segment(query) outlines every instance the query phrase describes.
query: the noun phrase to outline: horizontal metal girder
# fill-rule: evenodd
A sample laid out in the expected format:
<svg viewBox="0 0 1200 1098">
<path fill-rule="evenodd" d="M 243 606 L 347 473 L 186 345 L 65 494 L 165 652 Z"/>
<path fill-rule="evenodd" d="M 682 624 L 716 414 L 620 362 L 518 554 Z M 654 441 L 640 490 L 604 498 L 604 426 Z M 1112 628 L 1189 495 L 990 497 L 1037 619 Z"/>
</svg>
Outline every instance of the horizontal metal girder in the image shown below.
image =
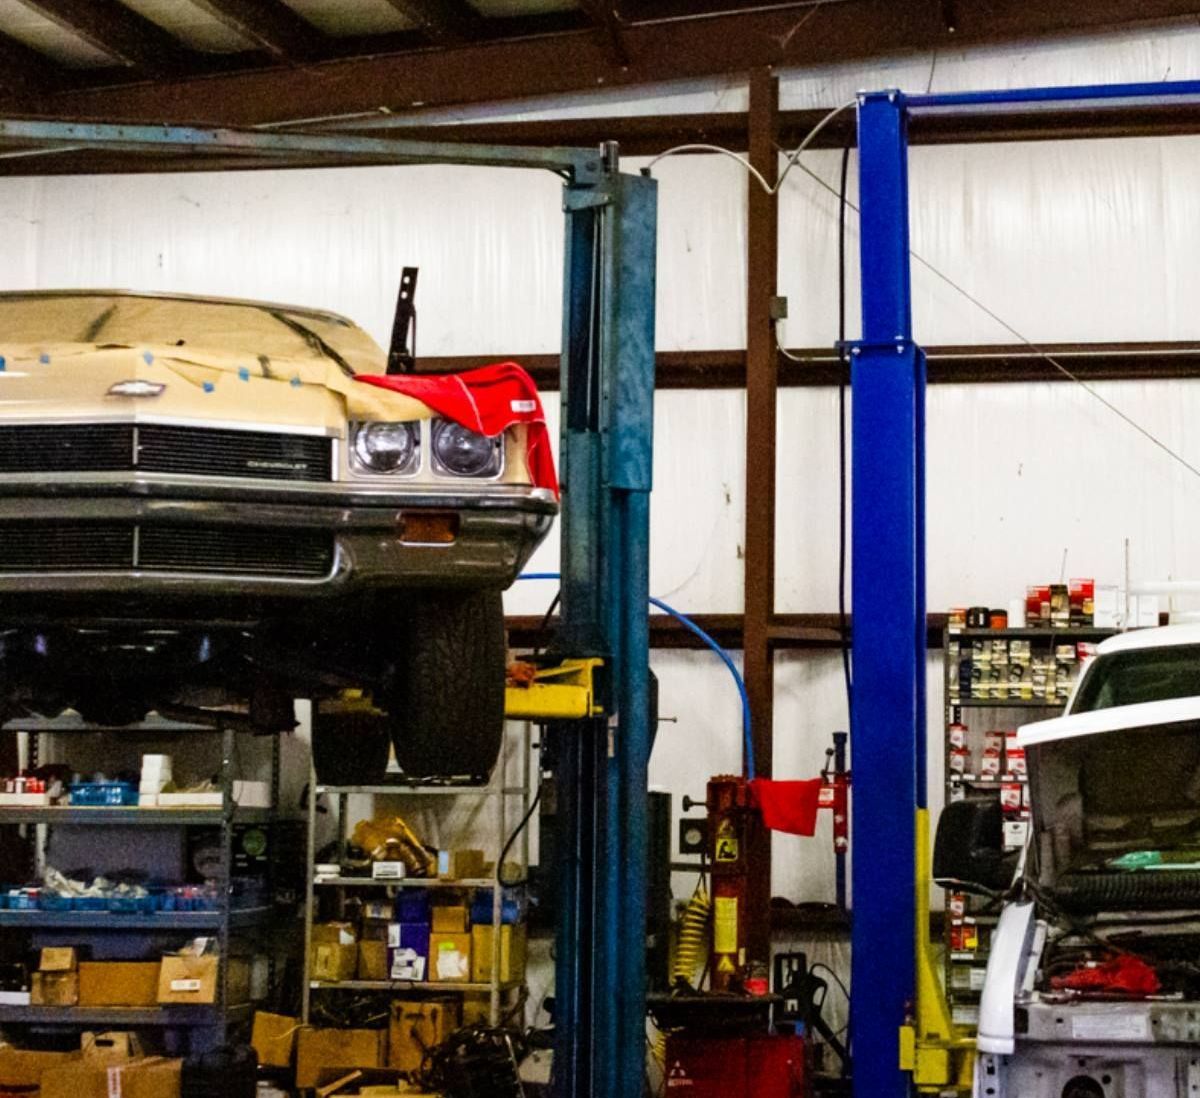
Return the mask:
<svg viewBox="0 0 1200 1098">
<path fill-rule="evenodd" d="M 373 163 L 412 164 L 444 164 L 538 168 L 569 173 L 576 184 L 588 184 L 599 178 L 602 169 L 601 156 L 597 150 L 399 141 L 380 138 L 196 127 L 100 124 L 0 118 L 0 146 L 17 145 L 25 152 L 31 149 L 87 149 L 134 154 L 172 152 L 291 157 L 301 154 L 324 156 L 342 164 L 363 160 Z M 196 164 L 196 170 L 206 169 L 201 158 Z M 87 172 L 81 164 L 80 175 Z"/>
</svg>

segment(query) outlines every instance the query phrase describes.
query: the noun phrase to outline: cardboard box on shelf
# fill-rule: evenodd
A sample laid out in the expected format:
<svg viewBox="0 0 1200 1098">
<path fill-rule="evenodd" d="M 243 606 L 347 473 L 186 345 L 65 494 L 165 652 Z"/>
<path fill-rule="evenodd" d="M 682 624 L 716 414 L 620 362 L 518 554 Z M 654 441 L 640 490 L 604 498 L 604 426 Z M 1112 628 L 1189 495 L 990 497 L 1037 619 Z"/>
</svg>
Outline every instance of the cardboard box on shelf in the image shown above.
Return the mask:
<svg viewBox="0 0 1200 1098">
<path fill-rule="evenodd" d="M 78 963 L 77 953 L 74 947 L 45 947 L 40 951 L 39 971 L 46 973 L 76 971 Z"/>
<path fill-rule="evenodd" d="M 219 957 L 213 954 L 206 954 L 201 956 L 165 955 L 162 960 L 157 987 L 157 1001 L 161 1004 L 213 1004 L 216 1000 L 216 992 L 219 969 Z"/>
<path fill-rule="evenodd" d="M 63 1052 L 47 1052 L 25 1051 L 5 1046 L 0 1048 L 0 1093 L 35 1094 L 45 1072 L 77 1058 L 77 1053 Z"/>
<path fill-rule="evenodd" d="M 300 1028 L 300 1021 L 295 1018 L 257 1010 L 254 1016 L 251 1041 L 260 1065 L 285 1068 L 290 1067 L 296 1043 L 296 1036 Z"/>
<path fill-rule="evenodd" d="M 500 955 L 499 980 L 503 983 L 519 981 L 524 979 L 526 963 L 526 928 L 522 925 L 504 924 L 500 929 Z M 493 960 L 493 927 L 489 925 L 477 925 L 472 928 L 472 947 L 471 980 L 477 983 L 488 983 L 492 980 Z"/>
<path fill-rule="evenodd" d="M 81 962 L 78 969 L 80 1006 L 113 1007 L 141 1007 L 154 1006 L 156 1002 L 160 968 L 159 962 Z"/>
<path fill-rule="evenodd" d="M 332 1069 L 376 1068 L 384 1065 L 386 1057 L 387 1032 L 383 1030 L 341 1029 L 301 1029 L 297 1036 L 296 1086 L 300 1088 L 314 1087 L 321 1081 L 323 1072 Z"/>
<path fill-rule="evenodd" d="M 392 979 L 425 980 L 429 971 L 429 951 L 431 930 L 427 923 L 394 923 L 389 925 L 388 935 L 389 957 L 389 968 Z"/>
<path fill-rule="evenodd" d="M 392 1000 L 388 1036 L 388 1066 L 404 1071 L 417 1071 L 421 1066 L 426 1050 L 444 1042 L 461 1024 L 461 1009 L 456 997 L 439 997 L 417 1000 Z"/>
<path fill-rule="evenodd" d="M 357 937 L 355 926 L 350 922 L 326 922 L 313 924 L 310 941 L 315 944 L 333 944 L 352 945 L 356 943 Z"/>
<path fill-rule="evenodd" d="M 359 956 L 359 944 L 343 944 L 313 943 L 310 965 L 312 979 L 322 982 L 337 982 L 354 979 L 358 970 Z"/>
<path fill-rule="evenodd" d="M 36 1006 L 73 1007 L 79 1004 L 79 974 L 75 971 L 51 972 L 38 971 L 32 974 L 31 981 L 30 1004 Z"/>
<path fill-rule="evenodd" d="M 434 905 L 432 909 L 431 929 L 435 934 L 442 933 L 460 934 L 465 932 L 469 929 L 468 912 L 467 906 L 462 905 Z"/>
<path fill-rule="evenodd" d="M 180 1098 L 182 1060 L 157 1057 L 147 1057 L 120 1062 L 106 1061 L 85 1056 L 48 1069 L 42 1076 L 40 1098 Z"/>
<path fill-rule="evenodd" d="M 385 981 L 389 978 L 388 951 L 387 941 L 372 941 L 360 941 L 357 947 L 358 952 L 357 961 L 357 978 L 361 980 Z"/>
<path fill-rule="evenodd" d="M 447 880 L 464 880 L 481 879 L 484 875 L 484 867 L 487 861 L 483 850 L 467 848 L 446 851 L 444 872 L 440 871 L 438 876 Z M 443 869 L 439 864 L 439 870 Z"/>
<path fill-rule="evenodd" d="M 442 933 L 434 932 L 430 938 L 428 971 L 430 980 L 442 982 L 471 982 L 471 935 L 467 933 Z"/>
</svg>

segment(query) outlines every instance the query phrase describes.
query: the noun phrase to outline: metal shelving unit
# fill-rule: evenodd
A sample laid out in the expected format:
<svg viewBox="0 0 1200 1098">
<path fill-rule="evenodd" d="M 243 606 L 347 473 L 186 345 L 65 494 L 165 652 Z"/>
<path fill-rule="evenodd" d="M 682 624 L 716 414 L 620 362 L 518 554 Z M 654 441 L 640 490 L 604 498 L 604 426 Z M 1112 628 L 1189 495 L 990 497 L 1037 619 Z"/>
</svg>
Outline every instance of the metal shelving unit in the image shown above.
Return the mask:
<svg viewBox="0 0 1200 1098">
<path fill-rule="evenodd" d="M 53 942 L 74 931 L 81 935 L 110 934 L 180 935 L 180 945 L 192 934 L 211 935 L 217 939 L 220 956 L 216 1002 L 210 1005 L 124 1008 L 0 1006 L 0 1024 L 77 1027 L 99 1025 L 172 1029 L 186 1033 L 188 1046 L 195 1052 L 224 1043 L 229 1026 L 249 1022 L 251 1003 L 229 1004 L 229 964 L 233 935 L 261 933 L 274 925 L 279 915 L 274 906 L 236 907 L 233 895 L 233 848 L 235 827 L 243 824 L 269 826 L 279 821 L 276 808 L 239 808 L 234 801 L 236 740 L 241 731 L 232 725 L 176 722 L 155 716 L 125 727 L 89 724 L 77 717 L 16 719 L 3 725 L 0 731 L 27 736 L 25 755 L 31 768 L 38 764 L 40 736 L 107 734 L 169 739 L 176 736 L 220 736 L 220 807 L 99 807 L 61 806 L 0 808 L 0 825 L 34 828 L 35 849 L 43 849 L 50 827 L 218 828 L 220 835 L 220 858 L 216 883 L 220 900 L 216 910 L 131 914 L 102 911 L 0 910 L 0 932 L 26 931 Z M 280 745 L 275 736 L 271 750 L 270 803 L 276 807 L 279 799 Z"/>
<path fill-rule="evenodd" d="M 984 774 L 972 768 L 958 771 L 952 766 L 951 727 L 968 723 L 965 713 L 975 713 L 968 728 L 966 747 L 972 760 L 981 760 L 985 733 L 1007 731 L 1023 724 L 1060 715 L 1067 700 L 1056 688 L 1055 697 L 980 697 L 962 693 L 959 677 L 959 661 L 969 658 L 975 641 L 1026 641 L 1040 660 L 1051 660 L 1058 644 L 1097 643 L 1115 634 L 1117 630 L 1086 627 L 991 629 L 947 627 L 943 637 L 945 717 L 944 757 L 946 803 L 969 794 L 991 793 L 999 797 L 1002 786 L 1016 784 L 1027 790 L 1025 775 L 1008 773 Z M 984 902 L 965 895 L 963 915 L 951 916 L 951 891 L 946 891 L 945 946 L 945 989 L 955 1023 L 971 1030 L 976 1025 L 982 974 L 988 958 L 987 942 L 997 917 L 984 909 Z M 1033 689 L 1028 680 L 1016 684 L 1009 678 L 986 685 L 989 692 Z M 969 938 L 972 927 L 977 944 L 974 948 L 953 948 Z"/>
<path fill-rule="evenodd" d="M 524 981 L 500 981 L 503 889 L 519 882 L 507 882 L 503 887 L 493 878 L 452 880 L 432 878 L 408 878 L 401 880 L 383 880 L 362 876 L 317 876 L 316 871 L 318 800 L 323 795 L 337 799 L 338 838 L 344 847 L 349 835 L 349 797 L 358 795 L 418 797 L 443 797 L 492 799 L 495 809 L 495 849 L 491 852 L 499 875 L 501 855 L 509 832 L 508 801 L 519 797 L 521 815 L 531 810 L 533 791 L 532 733 L 530 724 L 524 724 L 521 740 L 522 784 L 514 786 L 504 784 L 508 763 L 506 751 L 497 763 L 491 784 L 484 786 L 455 785 L 447 783 L 386 783 L 357 787 L 319 785 L 314 770 L 309 775 L 314 795 L 308 798 L 308 848 L 305 916 L 302 1021 L 308 1025 L 314 993 L 349 991 L 406 993 L 427 991 L 488 994 L 491 1025 L 499 1024 L 502 998 L 523 986 Z M 453 981 L 364 980 L 318 981 L 311 978 L 312 933 L 318 890 L 379 890 L 392 897 L 403 888 L 465 890 L 489 887 L 492 891 L 492 982 L 484 983 Z M 529 864 L 529 831 L 525 827 L 519 845 L 522 868 L 527 872 Z"/>
</svg>

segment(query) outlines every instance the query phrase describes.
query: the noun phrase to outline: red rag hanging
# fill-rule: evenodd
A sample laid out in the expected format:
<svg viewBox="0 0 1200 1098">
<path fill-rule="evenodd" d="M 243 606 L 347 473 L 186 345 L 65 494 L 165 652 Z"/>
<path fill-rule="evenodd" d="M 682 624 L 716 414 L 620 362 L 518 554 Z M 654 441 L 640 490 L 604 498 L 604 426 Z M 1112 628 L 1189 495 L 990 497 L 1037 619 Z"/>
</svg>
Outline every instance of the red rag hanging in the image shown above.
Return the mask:
<svg viewBox="0 0 1200 1098">
<path fill-rule="evenodd" d="M 753 804 L 759 809 L 765 824 L 770 830 L 811 837 L 815 832 L 822 778 L 808 780 L 777 781 L 768 779 L 753 779 L 750 784 Z"/>
<path fill-rule="evenodd" d="M 529 374 L 515 362 L 503 362 L 455 374 L 359 375 L 357 381 L 402 393 L 423 402 L 441 416 L 490 437 L 495 437 L 517 423 L 528 425 L 526 458 L 532 482 L 537 487 L 551 489 L 558 498 L 559 488 L 543 409 L 536 386 Z"/>
</svg>

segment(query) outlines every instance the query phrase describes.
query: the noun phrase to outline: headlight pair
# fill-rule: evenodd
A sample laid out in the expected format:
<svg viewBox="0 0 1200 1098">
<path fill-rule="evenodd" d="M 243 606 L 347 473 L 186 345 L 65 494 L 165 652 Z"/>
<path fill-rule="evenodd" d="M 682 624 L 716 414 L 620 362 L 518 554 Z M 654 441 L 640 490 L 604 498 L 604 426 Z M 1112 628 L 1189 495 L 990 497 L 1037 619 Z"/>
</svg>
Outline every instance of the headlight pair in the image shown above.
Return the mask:
<svg viewBox="0 0 1200 1098">
<path fill-rule="evenodd" d="M 422 434 L 420 421 L 407 422 L 374 422 L 353 424 L 351 430 L 351 462 L 357 470 L 365 473 L 403 475 L 415 473 L 421 466 Z M 502 437 L 490 438 L 448 420 L 436 419 L 432 421 L 430 448 L 434 473 L 446 476 L 478 478 L 496 476 L 502 468 Z"/>
</svg>

